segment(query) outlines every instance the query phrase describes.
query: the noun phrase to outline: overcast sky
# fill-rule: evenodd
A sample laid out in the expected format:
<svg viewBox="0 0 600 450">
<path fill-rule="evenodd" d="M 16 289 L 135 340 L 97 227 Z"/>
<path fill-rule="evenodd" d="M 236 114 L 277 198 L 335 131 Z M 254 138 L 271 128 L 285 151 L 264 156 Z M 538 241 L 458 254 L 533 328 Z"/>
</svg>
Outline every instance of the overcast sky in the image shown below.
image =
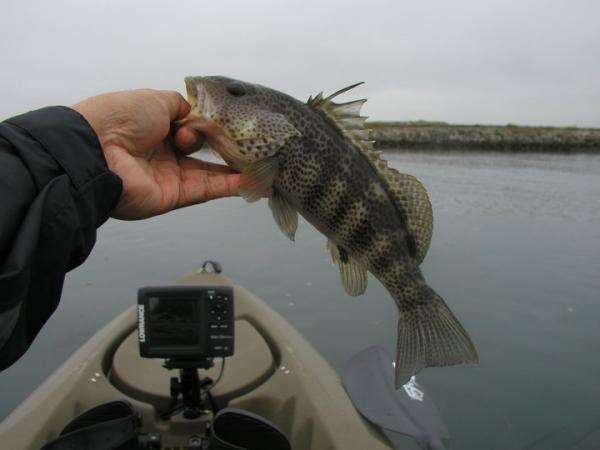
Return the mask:
<svg viewBox="0 0 600 450">
<path fill-rule="evenodd" d="M 380 0 L 311 1 L 257 0 L 248 1 L 200 0 L 40 1 L 2 0 L 0 11 L 0 119 L 48 104 L 69 104 L 84 97 L 111 90 L 147 87 L 184 91 L 183 78 L 187 75 L 224 75 L 277 88 L 303 100 L 320 91 L 331 92 L 360 80 L 366 83 L 344 99 L 367 97 L 364 112 L 374 120 L 438 120 L 461 123 L 600 126 L 600 0 L 543 1 L 521 0 L 386 1 Z"/>
</svg>

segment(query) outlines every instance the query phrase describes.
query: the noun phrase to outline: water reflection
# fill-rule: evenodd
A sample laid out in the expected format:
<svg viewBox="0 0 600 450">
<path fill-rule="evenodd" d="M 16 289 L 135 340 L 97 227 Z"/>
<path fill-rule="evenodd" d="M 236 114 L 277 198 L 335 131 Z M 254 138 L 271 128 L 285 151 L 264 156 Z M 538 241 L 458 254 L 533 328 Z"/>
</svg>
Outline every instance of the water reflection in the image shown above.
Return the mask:
<svg viewBox="0 0 600 450">
<path fill-rule="evenodd" d="M 397 153 L 386 155 L 393 167 L 420 177 L 430 193 L 435 215 L 434 238 L 422 269 L 429 283 L 443 296 L 477 343 L 481 359 L 480 366 L 427 369 L 419 376 L 434 397 L 448 427 L 453 449 L 522 449 L 542 439 L 551 449 L 550 435 L 562 440 L 564 428 L 576 438 L 600 423 L 600 400 L 598 344 L 600 340 L 600 276 L 600 156 L 483 154 Z M 373 344 L 393 350 L 395 343 L 396 309 L 388 293 L 371 277 L 365 296 L 350 298 L 345 294 L 325 249 L 325 238 L 301 220 L 295 243 L 288 241 L 277 228 L 265 202 L 249 205 L 238 199 L 229 199 L 189 208 L 135 224 L 110 220 L 101 230 L 94 253 L 83 266 L 68 275 L 61 305 L 29 352 L 16 366 L 0 374 L 0 382 L 12 388 L 3 390 L 0 414 L 5 415 L 65 358 L 106 322 L 135 301 L 135 292 L 140 285 L 167 282 L 198 267 L 205 258 L 222 261 L 225 273 L 257 294 L 285 316 L 338 370 L 357 351 Z"/>
</svg>

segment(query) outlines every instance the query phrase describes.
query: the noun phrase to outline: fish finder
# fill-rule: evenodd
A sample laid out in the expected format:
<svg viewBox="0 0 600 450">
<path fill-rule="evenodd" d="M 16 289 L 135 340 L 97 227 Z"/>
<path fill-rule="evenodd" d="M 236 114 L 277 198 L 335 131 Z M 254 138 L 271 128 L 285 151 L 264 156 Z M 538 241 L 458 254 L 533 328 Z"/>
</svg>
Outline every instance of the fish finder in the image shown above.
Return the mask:
<svg viewBox="0 0 600 450">
<path fill-rule="evenodd" d="M 175 285 L 171 286 L 143 287 L 138 290 L 138 335 L 140 355 L 147 358 L 161 358 L 173 360 L 199 360 L 209 358 L 232 356 L 234 351 L 234 301 L 233 290 L 230 286 Z"/>
<path fill-rule="evenodd" d="M 161 413 L 161 418 L 167 419 L 182 409 L 184 418 L 192 420 L 205 414 L 212 398 L 210 391 L 222 375 L 226 357 L 234 354 L 234 302 L 233 289 L 228 286 L 188 285 L 168 286 L 145 287 L 138 289 L 138 336 L 140 356 L 147 358 L 164 358 L 163 367 L 169 370 L 179 369 L 179 377 L 171 377 L 170 382 L 171 403 L 167 410 Z M 223 357 L 219 378 L 214 382 L 208 377 L 200 379 L 198 369 L 208 369 L 213 366 L 214 357 Z"/>
</svg>

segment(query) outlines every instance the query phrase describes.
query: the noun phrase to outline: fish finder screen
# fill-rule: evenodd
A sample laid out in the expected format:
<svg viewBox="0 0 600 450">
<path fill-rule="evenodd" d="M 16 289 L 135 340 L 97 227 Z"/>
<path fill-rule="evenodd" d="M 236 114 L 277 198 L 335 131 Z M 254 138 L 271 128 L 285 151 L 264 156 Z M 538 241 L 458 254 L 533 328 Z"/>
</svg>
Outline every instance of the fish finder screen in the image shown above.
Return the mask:
<svg viewBox="0 0 600 450">
<path fill-rule="evenodd" d="M 233 355 L 234 347 L 234 290 L 229 286 L 199 285 L 177 285 L 173 286 L 139 287 L 137 308 L 138 316 L 138 336 L 140 356 L 150 358 L 184 359 L 188 361 L 216 357 L 225 357 Z"/>
<path fill-rule="evenodd" d="M 167 346 L 198 345 L 200 340 L 200 331 L 198 322 L 199 312 L 197 299 L 191 298 L 170 298 L 150 297 L 148 304 L 149 309 L 147 318 L 149 327 L 148 330 L 151 334 L 151 339 L 154 346 Z"/>
</svg>

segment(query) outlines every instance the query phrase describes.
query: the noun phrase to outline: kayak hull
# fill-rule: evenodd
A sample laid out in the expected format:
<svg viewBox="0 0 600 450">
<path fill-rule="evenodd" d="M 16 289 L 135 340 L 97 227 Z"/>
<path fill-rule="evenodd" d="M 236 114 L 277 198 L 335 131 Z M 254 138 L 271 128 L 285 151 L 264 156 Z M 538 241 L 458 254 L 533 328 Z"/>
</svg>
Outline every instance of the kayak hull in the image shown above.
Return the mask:
<svg viewBox="0 0 600 450">
<path fill-rule="evenodd" d="M 224 285 L 233 286 L 235 299 L 235 354 L 227 359 L 222 378 L 212 391 L 218 406 L 229 405 L 259 414 L 279 427 L 289 438 L 293 449 L 346 450 L 380 450 L 393 448 L 384 433 L 368 422 L 356 411 L 342 385 L 339 375 L 299 333 L 275 311 L 248 291 L 222 275 L 210 272 L 195 272 L 176 280 L 181 284 Z M 50 440 L 55 438 L 69 421 L 84 410 L 103 402 L 125 398 L 142 414 L 144 432 L 162 433 L 164 445 L 185 445 L 190 435 L 203 433 L 212 418 L 210 414 L 191 421 L 180 417 L 161 421 L 159 411 L 165 408 L 169 398 L 169 378 L 175 374 L 162 368 L 160 360 L 150 360 L 139 357 L 135 336 L 137 324 L 136 309 L 132 307 L 114 319 L 85 344 L 7 418 L 0 425 L 0 441 L 5 448 L 24 449 L 38 449 Z M 214 368 L 199 375 L 215 378 L 221 366 L 217 360 Z"/>
</svg>

